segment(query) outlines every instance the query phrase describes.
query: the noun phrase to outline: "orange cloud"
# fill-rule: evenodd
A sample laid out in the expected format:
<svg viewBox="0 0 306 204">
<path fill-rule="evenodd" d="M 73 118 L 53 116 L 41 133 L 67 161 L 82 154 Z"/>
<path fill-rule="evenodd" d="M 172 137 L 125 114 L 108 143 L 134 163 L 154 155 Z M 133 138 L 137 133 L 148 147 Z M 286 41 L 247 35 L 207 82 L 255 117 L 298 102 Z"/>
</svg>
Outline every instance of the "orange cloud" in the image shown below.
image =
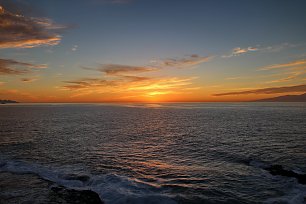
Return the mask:
<svg viewBox="0 0 306 204">
<path fill-rule="evenodd" d="M 285 73 L 289 76 L 278 79 L 266 82 L 267 83 L 279 83 L 284 82 L 291 81 L 300 77 L 306 74 L 306 71 L 294 71 L 296 72 L 287 73 Z"/>
<path fill-rule="evenodd" d="M 304 85 L 289 86 L 285 87 L 275 87 L 259 89 L 255 89 L 251 90 L 234 92 L 230 92 L 224 93 L 214 94 L 214 96 L 223 96 L 234 95 L 251 94 L 277 94 L 282 93 L 299 92 L 306 92 L 306 84 L 302 84 Z"/>
<path fill-rule="evenodd" d="M 75 93 L 71 97 L 79 97 L 84 95 L 105 93 L 112 94 L 116 94 L 120 93 L 120 98 L 137 98 L 141 97 L 152 98 L 156 96 L 170 94 L 176 94 L 184 90 L 188 93 L 199 88 L 197 87 L 192 87 L 192 81 L 196 77 L 161 77 L 157 78 L 141 76 L 138 75 L 146 72 L 159 71 L 163 68 L 173 67 L 178 68 L 188 67 L 199 64 L 203 62 L 207 62 L 211 57 L 201 57 L 195 54 L 181 59 L 169 59 L 159 62 L 157 66 L 136 66 L 113 64 L 104 64 L 97 68 L 92 68 L 84 67 L 82 69 L 98 71 L 105 74 L 99 78 L 86 78 L 78 80 L 64 81 L 65 85 L 59 88 L 63 90 L 73 91 Z"/>
<path fill-rule="evenodd" d="M 130 74 L 136 74 L 146 72 L 154 71 L 158 70 L 157 68 L 142 66 L 132 66 L 128 65 L 110 64 L 104 64 L 99 68 L 91 68 L 83 67 L 83 69 L 99 71 L 111 76 L 118 76 Z"/>
<path fill-rule="evenodd" d="M 29 73 L 31 72 L 31 68 L 37 69 L 46 68 L 47 66 L 48 65 L 42 64 L 37 64 L 39 65 L 23 62 L 18 61 L 9 59 L 0 59 L 0 75 L 17 75 Z"/>
<path fill-rule="evenodd" d="M 191 81 L 195 78 L 182 78 L 172 77 L 157 79 L 159 78 L 138 77 L 134 78 L 128 77 L 123 76 L 115 79 L 110 80 L 106 79 L 98 79 L 94 78 L 84 79 L 73 81 L 65 81 L 66 85 L 62 87 L 63 90 L 67 90 L 74 91 L 73 97 L 77 97 L 94 93 L 96 94 L 105 93 L 118 93 L 123 94 L 127 97 L 151 97 L 159 95 L 163 95 L 173 93 L 177 93 L 182 90 L 189 88 L 192 84 Z"/>
<path fill-rule="evenodd" d="M 25 83 L 29 83 L 33 82 L 37 80 L 37 78 L 21 78 L 20 80 Z"/>
<path fill-rule="evenodd" d="M 44 18 L 35 18 L 27 17 L 18 14 L 12 13 L 6 10 L 0 5 L 0 49 L 7 48 L 30 48 L 37 47 L 43 45 L 47 45 L 51 46 L 59 44 L 61 36 L 53 31 L 64 28 L 64 26 L 57 25 L 53 23 L 50 19 Z"/>
<path fill-rule="evenodd" d="M 260 70 L 269 70 L 273 69 L 286 68 L 298 66 L 302 65 L 306 65 L 306 59 L 300 59 L 302 60 L 292 61 L 288 63 L 279 64 L 275 64 L 267 66 L 260 68 Z"/>
</svg>

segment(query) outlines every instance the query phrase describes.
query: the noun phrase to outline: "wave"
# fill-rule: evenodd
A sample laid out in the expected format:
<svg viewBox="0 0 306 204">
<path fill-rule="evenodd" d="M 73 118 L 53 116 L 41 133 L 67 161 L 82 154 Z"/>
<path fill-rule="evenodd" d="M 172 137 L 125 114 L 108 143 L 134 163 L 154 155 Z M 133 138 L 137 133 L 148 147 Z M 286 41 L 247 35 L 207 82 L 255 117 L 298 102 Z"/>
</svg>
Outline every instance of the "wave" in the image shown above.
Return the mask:
<svg viewBox="0 0 306 204">
<path fill-rule="evenodd" d="M 279 197 L 267 199 L 264 203 L 269 204 L 279 203 L 296 204 L 303 204 L 305 203 L 306 191 L 306 186 L 298 184 L 291 189 L 287 189 L 287 191 L 285 195 Z"/>
<path fill-rule="evenodd" d="M 8 172 L 18 174 L 34 174 L 45 180 L 50 181 L 70 189 L 83 190 L 90 190 L 96 192 L 105 203 L 112 203 L 116 204 L 131 203 L 139 204 L 144 203 L 153 203 L 172 204 L 176 203 L 173 197 L 162 192 L 160 188 L 142 182 L 138 180 L 115 174 L 106 174 L 96 175 L 78 170 L 74 171 L 70 168 L 54 168 L 28 162 L 16 160 L 0 160 L 0 172 Z"/>
<path fill-rule="evenodd" d="M 282 176 L 282 174 L 275 174 L 275 172 L 271 171 L 269 172 L 273 167 L 277 166 L 281 167 L 280 170 L 282 171 L 289 172 L 293 172 L 292 174 L 300 175 L 304 175 L 304 172 L 299 169 L 288 170 L 279 165 L 273 165 L 266 162 L 254 160 L 251 160 L 248 165 L 268 171 L 271 177 L 272 175 L 274 179 L 284 180 L 285 179 L 287 180 L 290 186 L 290 188 L 286 188 L 284 192 L 283 191 L 284 195 L 278 197 L 272 198 L 267 199 L 267 200 L 263 202 L 267 204 L 278 203 L 299 204 L 305 204 L 306 192 L 306 185 L 304 185 L 300 184 L 298 179 L 293 179 L 293 181 L 291 177 Z"/>
</svg>

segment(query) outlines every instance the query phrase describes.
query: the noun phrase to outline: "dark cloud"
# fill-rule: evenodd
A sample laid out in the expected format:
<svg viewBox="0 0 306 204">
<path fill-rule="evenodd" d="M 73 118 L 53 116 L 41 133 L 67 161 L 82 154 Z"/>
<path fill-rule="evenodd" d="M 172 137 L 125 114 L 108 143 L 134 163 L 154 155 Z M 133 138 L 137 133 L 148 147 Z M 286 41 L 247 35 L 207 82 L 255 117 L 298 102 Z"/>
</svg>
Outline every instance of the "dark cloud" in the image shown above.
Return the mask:
<svg viewBox="0 0 306 204">
<path fill-rule="evenodd" d="M 40 65 L 23 62 L 18 61 L 9 59 L 0 59 L 0 75 L 18 75 L 23 74 L 30 73 L 32 68 L 37 69 L 45 68 L 48 66 L 44 65 Z"/>
<path fill-rule="evenodd" d="M 259 89 L 255 89 L 246 91 L 230 92 L 224 93 L 214 94 L 214 96 L 223 96 L 234 95 L 251 94 L 277 94 L 282 93 L 299 92 L 306 92 L 306 84 L 302 84 L 304 85 L 289 86 L 283 87 L 276 87 Z"/>
<path fill-rule="evenodd" d="M 186 68 L 194 66 L 202 63 L 207 62 L 212 59 L 212 56 L 205 56 L 203 57 L 196 54 L 193 54 L 184 58 L 170 58 L 162 60 L 159 60 L 155 62 L 156 66 L 162 68 L 172 67 L 175 68 Z"/>
<path fill-rule="evenodd" d="M 7 48 L 30 48 L 37 47 L 43 45 L 56 45 L 61 41 L 61 37 L 56 31 L 63 28 L 65 26 L 57 25 L 50 19 L 46 18 L 41 18 L 27 17 L 22 14 L 10 11 L 6 8 L 0 4 L 0 49 Z"/>
<path fill-rule="evenodd" d="M 110 86 L 114 86 L 118 83 L 116 81 L 112 81 L 103 79 L 98 79 L 93 78 L 89 79 L 84 79 L 72 81 L 65 81 L 63 82 L 68 84 L 63 86 L 63 87 L 70 90 L 79 90 L 84 89 L 101 87 Z"/>
<path fill-rule="evenodd" d="M 79 90 L 92 88 L 111 87 L 121 86 L 125 84 L 129 84 L 131 83 L 144 81 L 149 80 L 147 81 L 151 80 L 151 78 L 138 76 L 121 76 L 115 79 L 107 79 L 91 78 L 87 78 L 78 80 L 70 81 L 65 81 L 63 82 L 67 84 L 63 86 L 65 89 L 74 90 Z"/>
<path fill-rule="evenodd" d="M 98 68 L 91 68 L 83 67 L 83 69 L 99 71 L 111 76 L 119 76 L 123 75 L 136 74 L 145 72 L 156 71 L 157 69 L 157 68 L 141 66 L 120 65 L 118 65 L 120 64 L 105 64 Z"/>
<path fill-rule="evenodd" d="M 33 82 L 37 80 L 37 78 L 21 78 L 20 80 L 25 83 L 29 83 Z"/>
</svg>

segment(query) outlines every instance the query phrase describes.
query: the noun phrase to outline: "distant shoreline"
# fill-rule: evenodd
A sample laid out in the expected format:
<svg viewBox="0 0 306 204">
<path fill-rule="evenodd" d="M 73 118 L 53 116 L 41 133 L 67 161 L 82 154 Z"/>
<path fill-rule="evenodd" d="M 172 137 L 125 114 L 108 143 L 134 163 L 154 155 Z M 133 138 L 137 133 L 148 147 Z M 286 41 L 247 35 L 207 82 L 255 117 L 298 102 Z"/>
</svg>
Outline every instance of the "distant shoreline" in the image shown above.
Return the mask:
<svg viewBox="0 0 306 204">
<path fill-rule="evenodd" d="M 19 103 L 19 102 L 11 100 L 0 100 L 0 104 L 4 104 L 15 103 Z"/>
</svg>

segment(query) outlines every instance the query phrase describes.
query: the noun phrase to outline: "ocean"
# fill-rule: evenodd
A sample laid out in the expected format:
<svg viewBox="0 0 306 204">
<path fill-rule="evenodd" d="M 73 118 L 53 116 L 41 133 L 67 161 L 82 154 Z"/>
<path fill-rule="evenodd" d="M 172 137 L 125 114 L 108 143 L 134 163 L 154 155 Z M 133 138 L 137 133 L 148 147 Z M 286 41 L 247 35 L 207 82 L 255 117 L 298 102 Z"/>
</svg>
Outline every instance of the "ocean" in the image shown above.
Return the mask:
<svg viewBox="0 0 306 204">
<path fill-rule="evenodd" d="M 10 204 L 21 203 L 69 203 L 70 201 L 58 195 L 53 189 L 57 187 L 79 190 L 89 190 L 97 193 L 104 203 L 219 203 L 305 203 L 306 186 L 298 182 L 295 178 L 271 174 L 265 167 L 273 165 L 279 165 L 288 170 L 302 174 L 306 174 L 306 103 L 184 103 L 126 104 L 0 104 L 0 203 Z"/>
</svg>

